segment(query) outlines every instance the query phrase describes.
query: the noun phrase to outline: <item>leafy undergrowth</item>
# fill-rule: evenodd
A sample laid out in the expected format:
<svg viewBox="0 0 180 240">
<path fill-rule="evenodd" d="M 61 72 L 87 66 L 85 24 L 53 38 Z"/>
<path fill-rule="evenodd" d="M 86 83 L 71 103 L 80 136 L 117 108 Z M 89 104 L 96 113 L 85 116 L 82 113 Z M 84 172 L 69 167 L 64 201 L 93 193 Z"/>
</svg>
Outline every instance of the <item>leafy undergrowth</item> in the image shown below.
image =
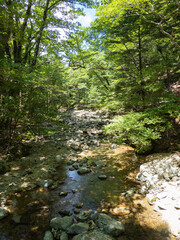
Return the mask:
<svg viewBox="0 0 180 240">
<path fill-rule="evenodd" d="M 154 108 L 148 109 L 143 112 L 136 112 L 132 111 L 127 114 L 120 116 L 115 116 L 113 123 L 112 123 L 105 127 L 106 134 L 111 135 L 113 134 L 115 141 L 119 143 L 128 143 L 136 148 L 137 153 L 141 154 L 150 153 L 153 149 L 153 144 L 159 140 L 166 135 L 169 139 L 171 137 L 169 133 L 171 133 L 174 135 L 178 126 L 175 122 L 175 118 L 179 118 L 179 106 L 174 104 L 166 103 Z"/>
</svg>

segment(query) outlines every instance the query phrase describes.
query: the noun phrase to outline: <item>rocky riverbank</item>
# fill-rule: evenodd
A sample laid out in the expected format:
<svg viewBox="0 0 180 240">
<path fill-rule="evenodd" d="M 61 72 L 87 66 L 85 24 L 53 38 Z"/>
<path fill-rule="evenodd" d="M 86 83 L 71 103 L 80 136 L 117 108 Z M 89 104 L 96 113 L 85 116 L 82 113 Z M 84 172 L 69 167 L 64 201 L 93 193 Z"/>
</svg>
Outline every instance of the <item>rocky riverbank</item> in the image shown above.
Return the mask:
<svg viewBox="0 0 180 240">
<path fill-rule="evenodd" d="M 162 215 L 162 219 L 169 223 L 170 230 L 175 236 L 180 238 L 180 156 L 179 152 L 174 154 L 160 158 L 155 155 L 148 158 L 149 162 L 142 164 L 140 168 L 140 172 L 137 176 L 137 180 L 141 181 L 142 187 L 140 190 L 143 193 L 147 194 L 148 199 L 150 204 L 154 206 L 154 211 L 160 212 Z"/>
</svg>

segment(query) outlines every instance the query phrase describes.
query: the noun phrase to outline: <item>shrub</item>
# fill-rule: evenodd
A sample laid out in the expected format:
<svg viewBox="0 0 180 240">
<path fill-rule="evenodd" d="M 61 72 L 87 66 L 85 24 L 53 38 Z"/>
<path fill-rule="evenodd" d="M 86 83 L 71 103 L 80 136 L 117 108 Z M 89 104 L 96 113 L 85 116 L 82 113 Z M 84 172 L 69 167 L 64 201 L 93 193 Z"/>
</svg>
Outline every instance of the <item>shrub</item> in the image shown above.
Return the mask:
<svg viewBox="0 0 180 240">
<path fill-rule="evenodd" d="M 105 133 L 107 134 L 111 134 L 115 135 L 115 141 L 120 144 L 125 143 L 127 143 L 135 147 L 137 152 L 141 154 L 143 154 L 151 151 L 152 149 L 152 145 L 153 141 L 160 139 L 162 137 L 162 133 L 166 131 L 168 129 L 172 127 L 172 125 L 170 121 L 165 121 L 167 120 L 165 116 L 164 115 L 160 116 L 159 114 L 155 115 L 155 111 L 148 112 L 135 112 L 131 111 L 131 112 L 125 115 L 115 117 L 113 123 L 110 124 L 105 127 Z"/>
</svg>

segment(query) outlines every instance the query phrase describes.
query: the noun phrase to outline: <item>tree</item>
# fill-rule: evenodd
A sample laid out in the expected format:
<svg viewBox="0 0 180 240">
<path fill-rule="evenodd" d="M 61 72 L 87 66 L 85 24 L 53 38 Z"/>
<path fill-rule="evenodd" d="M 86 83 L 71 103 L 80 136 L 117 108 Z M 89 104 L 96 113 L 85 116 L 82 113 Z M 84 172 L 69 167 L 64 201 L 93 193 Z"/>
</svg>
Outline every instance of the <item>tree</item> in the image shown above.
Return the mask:
<svg viewBox="0 0 180 240">
<path fill-rule="evenodd" d="M 178 31 L 179 19 L 179 3 L 176 1 L 162 1 L 158 2 L 146 1 L 118 1 L 114 0 L 101 3 L 98 9 L 98 17 L 93 24 L 91 28 L 92 44 L 93 48 L 100 52 L 104 51 L 105 60 L 106 62 L 103 67 L 96 64 L 96 70 L 99 75 L 103 69 L 111 72 L 111 86 L 115 86 L 110 88 L 112 98 L 108 98 L 114 103 L 115 100 L 124 106 L 123 110 L 127 111 L 133 109 L 135 113 L 125 115 L 123 119 L 131 119 L 133 115 L 137 118 L 133 121 L 128 120 L 130 124 L 135 123 L 130 127 L 137 128 L 140 118 L 142 122 L 141 129 L 148 128 L 149 134 L 142 136 L 135 136 L 136 133 L 126 131 L 126 124 L 120 135 L 130 143 L 144 150 L 148 147 L 141 143 L 147 143 L 149 149 L 151 150 L 154 141 L 164 136 L 166 132 L 173 131 L 173 119 L 178 116 L 177 97 L 172 93 L 171 88 L 178 80 L 179 76 L 179 35 Z M 120 125 L 115 124 L 109 127 L 110 131 L 116 133 L 119 131 Z M 97 63 L 95 59 L 91 63 L 91 67 Z M 160 131 L 158 130 L 158 124 Z"/>
<path fill-rule="evenodd" d="M 48 98 L 50 97 L 48 88 L 54 84 L 52 84 L 50 74 L 47 81 L 42 81 L 44 70 L 42 66 L 44 64 L 52 65 L 51 64 L 50 60 L 54 54 L 60 62 L 63 59 L 58 57 L 60 50 L 60 33 L 57 29 L 73 29 L 75 25 L 73 19 L 80 13 L 72 5 L 78 1 L 67 1 L 63 2 L 58 0 L 41 0 L 37 1 L 33 0 L 23 0 L 19 1 L 9 0 L 1 0 L 0 8 L 1 12 L 0 17 L 0 68 L 0 104 L 1 108 L 0 113 L 0 118 L 1 134 L 9 139 L 11 139 L 16 132 L 17 136 L 17 127 L 21 122 L 21 126 L 25 121 L 29 122 L 28 118 L 34 117 L 34 105 L 39 106 L 38 105 L 47 106 L 39 103 L 44 101 L 48 91 Z M 79 3 L 84 4 L 91 4 L 91 1 L 86 1 L 80 0 Z M 39 113 L 45 114 L 44 108 L 39 107 Z M 36 119 L 39 119 L 38 115 L 36 113 Z M 60 15 L 56 15 L 58 11 Z M 58 88 L 58 84 L 54 85 Z"/>
</svg>

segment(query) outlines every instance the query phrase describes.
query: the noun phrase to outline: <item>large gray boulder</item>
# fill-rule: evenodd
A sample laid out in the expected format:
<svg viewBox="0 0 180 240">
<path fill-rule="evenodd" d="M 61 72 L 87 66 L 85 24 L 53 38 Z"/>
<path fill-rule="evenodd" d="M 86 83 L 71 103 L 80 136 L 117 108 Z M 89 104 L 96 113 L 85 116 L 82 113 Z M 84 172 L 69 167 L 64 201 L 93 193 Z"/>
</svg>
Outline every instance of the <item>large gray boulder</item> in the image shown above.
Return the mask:
<svg viewBox="0 0 180 240">
<path fill-rule="evenodd" d="M 84 234 L 80 234 L 75 236 L 72 240 L 115 240 L 114 238 L 98 230 L 94 230 L 94 231 Z"/>
<path fill-rule="evenodd" d="M 54 238 L 53 239 L 53 235 L 50 231 L 46 231 L 45 234 L 44 238 L 42 239 L 45 240 L 53 240 Z"/>
<path fill-rule="evenodd" d="M 124 227 L 122 223 L 113 219 L 109 216 L 103 213 L 100 213 L 98 216 L 97 223 L 98 227 L 102 229 L 104 231 L 112 236 L 118 236 L 125 231 Z"/>
<path fill-rule="evenodd" d="M 0 207 L 0 220 L 6 217 L 7 215 L 8 217 L 9 211 L 7 209 L 3 208 Z"/>
<path fill-rule="evenodd" d="M 80 222 L 81 223 L 77 223 L 72 225 L 71 226 L 68 230 L 68 234 L 73 234 L 74 235 L 79 234 L 85 232 L 87 232 L 89 228 L 89 224 Z"/>
<path fill-rule="evenodd" d="M 66 216 L 64 217 L 59 217 L 53 218 L 50 222 L 50 224 L 51 228 L 52 228 L 56 230 L 60 230 L 67 231 L 69 228 L 73 223 L 74 222 L 72 217 Z"/>
</svg>

